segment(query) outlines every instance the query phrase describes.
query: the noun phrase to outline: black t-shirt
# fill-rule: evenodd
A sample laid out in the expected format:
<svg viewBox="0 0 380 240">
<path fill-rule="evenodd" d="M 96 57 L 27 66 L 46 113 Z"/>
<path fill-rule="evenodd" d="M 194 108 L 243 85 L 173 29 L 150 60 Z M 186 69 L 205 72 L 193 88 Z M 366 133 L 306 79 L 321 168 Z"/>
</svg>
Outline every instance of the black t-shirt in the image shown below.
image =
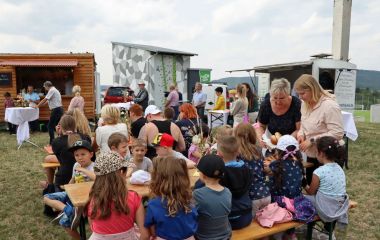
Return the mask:
<svg viewBox="0 0 380 240">
<path fill-rule="evenodd" d="M 265 98 L 264 102 L 261 104 L 260 109 L 258 116 L 258 121 L 263 124 L 267 125 L 268 129 L 271 134 L 278 132 L 282 135 L 291 134 L 296 130 L 296 123 L 301 120 L 301 101 L 296 97 L 292 96 L 292 101 L 290 106 L 288 110 L 284 115 L 278 116 L 273 113 L 270 102 L 270 98 Z"/>
<path fill-rule="evenodd" d="M 143 117 L 142 117 L 138 119 L 132 123 L 131 124 L 131 133 L 134 138 L 138 138 L 141 128 L 145 125 L 146 121 L 147 120 Z"/>
<path fill-rule="evenodd" d="M 69 148 L 68 143 L 68 135 L 63 135 L 63 136 L 55 138 L 52 143 L 52 149 L 58 160 L 60 164 L 60 166 L 55 176 L 55 184 L 58 185 L 63 185 L 68 184 L 72 176 L 72 173 L 73 167 L 76 161 L 74 156 L 72 152 L 68 151 Z M 91 138 L 87 135 L 79 134 L 81 138 L 82 139 L 91 142 Z"/>
<path fill-rule="evenodd" d="M 197 134 L 199 130 L 197 119 L 193 118 L 195 119 L 182 119 L 176 122 L 175 124 L 179 127 L 184 138 L 186 147 L 185 151 L 182 152 L 186 157 L 188 153 L 188 150 L 190 147 L 192 143 L 192 140 L 193 136 Z"/>
</svg>

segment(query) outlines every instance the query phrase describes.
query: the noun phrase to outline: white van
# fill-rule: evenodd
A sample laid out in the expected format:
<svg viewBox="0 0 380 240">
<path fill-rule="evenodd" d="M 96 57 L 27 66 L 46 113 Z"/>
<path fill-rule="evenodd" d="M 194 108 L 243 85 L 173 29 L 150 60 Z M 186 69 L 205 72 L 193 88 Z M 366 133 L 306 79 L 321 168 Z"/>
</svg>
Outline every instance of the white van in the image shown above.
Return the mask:
<svg viewBox="0 0 380 240">
<path fill-rule="evenodd" d="M 214 108 L 217 98 L 216 94 L 215 93 L 215 89 L 218 87 L 222 87 L 223 91 L 222 95 L 223 95 L 226 101 L 227 104 L 228 99 L 227 96 L 228 96 L 227 89 L 227 85 L 219 84 L 215 84 L 209 83 L 211 84 L 202 84 L 202 92 L 207 94 L 207 98 L 205 108 L 205 110 L 210 110 Z M 227 109 L 226 104 L 225 106 L 226 110 Z"/>
</svg>

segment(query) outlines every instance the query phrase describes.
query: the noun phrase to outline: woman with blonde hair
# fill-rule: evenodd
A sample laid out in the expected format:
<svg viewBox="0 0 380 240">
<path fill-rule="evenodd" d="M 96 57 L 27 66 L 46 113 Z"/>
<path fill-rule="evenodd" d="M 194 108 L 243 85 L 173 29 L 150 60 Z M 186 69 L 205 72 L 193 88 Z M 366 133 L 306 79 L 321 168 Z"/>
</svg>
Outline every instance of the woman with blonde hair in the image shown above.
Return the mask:
<svg viewBox="0 0 380 240">
<path fill-rule="evenodd" d="M 110 149 L 108 145 L 108 140 L 109 136 L 113 133 L 118 132 L 124 134 L 128 139 L 128 132 L 127 125 L 124 123 L 119 123 L 120 117 L 120 110 L 116 107 L 109 104 L 107 104 L 102 107 L 101 112 L 101 117 L 103 121 L 103 124 L 96 129 L 94 145 L 94 149 L 98 149 L 99 146 L 101 152 L 105 151 L 109 151 Z M 129 156 L 129 153 L 126 155 Z"/>
<path fill-rule="evenodd" d="M 68 111 L 75 109 L 73 108 L 77 108 L 80 109 L 83 113 L 84 109 L 84 103 L 85 105 L 84 98 L 80 95 L 81 89 L 82 88 L 78 85 L 75 85 L 72 90 L 72 91 L 75 96 L 71 99 L 70 104 L 68 108 Z"/>
<path fill-rule="evenodd" d="M 68 111 L 66 114 L 73 116 L 75 120 L 76 124 L 76 132 L 84 134 L 90 137 L 92 136 L 91 131 L 91 127 L 90 129 L 89 123 L 86 117 L 82 111 L 78 108 L 74 108 L 74 109 Z"/>
<path fill-rule="evenodd" d="M 248 117 L 248 100 L 246 96 L 246 89 L 242 84 L 238 84 L 236 88 L 236 98 L 234 102 L 232 102 L 230 111 L 230 115 L 232 115 L 234 120 L 233 127 L 236 127 L 239 123 L 243 122 L 244 117 Z"/>
<path fill-rule="evenodd" d="M 302 117 L 301 120 L 301 128 L 297 135 L 297 139 L 300 143 L 300 150 L 306 153 L 308 162 L 314 163 L 314 167 L 306 169 L 306 175 L 308 183 L 310 184 L 312 179 L 313 171 L 320 166 L 320 165 L 316 157 L 317 151 L 316 144 L 316 140 L 327 135 L 333 137 L 339 141 L 343 138 L 344 133 L 343 124 L 343 120 L 340 108 L 336 100 L 334 95 L 324 90 L 313 76 L 306 74 L 302 74 L 296 81 L 294 86 L 297 93 L 302 100 L 303 100 L 301 108 Z"/>
</svg>

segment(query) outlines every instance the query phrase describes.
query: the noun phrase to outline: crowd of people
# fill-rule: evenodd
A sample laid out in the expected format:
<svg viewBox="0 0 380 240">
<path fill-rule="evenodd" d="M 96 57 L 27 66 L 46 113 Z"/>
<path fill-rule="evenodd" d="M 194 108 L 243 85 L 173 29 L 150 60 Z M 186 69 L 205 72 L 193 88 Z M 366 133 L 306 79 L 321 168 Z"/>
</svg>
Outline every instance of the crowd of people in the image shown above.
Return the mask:
<svg viewBox="0 0 380 240">
<path fill-rule="evenodd" d="M 343 134 L 343 124 L 340 109 L 333 95 L 323 89 L 313 77 L 305 74 L 295 81 L 294 88 L 300 98 L 292 96 L 289 80 L 277 79 L 272 82 L 270 91 L 259 107 L 257 98 L 247 84 L 238 84 L 230 110 L 234 121 L 233 126 L 225 125 L 210 130 L 204 121 L 206 97 L 201 84 L 197 83 L 192 102 L 180 104 L 178 90 L 172 85 L 164 108 L 173 108 L 171 115 L 157 106 L 148 104 L 149 97 L 144 82 L 139 82 L 139 90 L 129 111 L 129 125 L 120 121 L 120 110 L 112 105 L 104 105 L 101 110 L 101 120 L 93 136 L 83 110 L 85 101 L 80 95 L 80 86 L 73 86 L 74 95 L 67 112 L 63 111 L 60 93 L 50 82 L 43 83 L 48 95 L 40 101 L 32 95 L 33 91 L 28 91 L 31 106 L 38 108 L 47 102 L 51 111 L 49 126 L 50 143 L 54 154 L 46 157 L 43 161 L 61 163 L 58 169 L 46 169 L 46 180 L 41 182 L 44 192 L 45 214 L 51 216 L 75 239 L 81 238 L 77 230 L 79 216 L 83 214 L 88 217 L 92 233 L 90 239 L 134 239 L 138 236 L 142 239 L 153 237 L 157 239 L 230 239 L 233 230 L 246 227 L 255 219 L 265 226 L 270 220 L 262 220 L 269 208 L 288 200 L 293 203 L 293 213 L 296 219 L 306 221 L 315 215 L 305 216 L 297 212 L 308 203 L 325 223 L 336 220 L 343 224 L 347 224 L 348 199 L 344 172 L 340 165 L 344 157 Z M 89 201 L 84 209 L 77 209 L 71 202 L 62 186 L 86 181 L 94 181 L 89 197 Z M 148 185 L 152 196 L 150 199 L 144 199 L 136 193 L 128 190 L 126 179 L 134 183 Z M 225 104 L 222 88 L 216 88 L 216 110 L 224 110 Z M 274 150 L 270 148 L 262 135 L 270 135 L 281 134 Z M 188 169 L 197 167 L 200 179 L 191 187 Z M 279 240 L 285 235 L 290 239 L 296 239 L 293 229 L 275 236 Z M 313 167 L 304 169 L 301 152 L 305 153 L 307 162 L 313 163 Z M 11 98 L 7 93 L 5 106 L 12 107 Z M 308 195 L 303 195 L 303 189 Z"/>
</svg>

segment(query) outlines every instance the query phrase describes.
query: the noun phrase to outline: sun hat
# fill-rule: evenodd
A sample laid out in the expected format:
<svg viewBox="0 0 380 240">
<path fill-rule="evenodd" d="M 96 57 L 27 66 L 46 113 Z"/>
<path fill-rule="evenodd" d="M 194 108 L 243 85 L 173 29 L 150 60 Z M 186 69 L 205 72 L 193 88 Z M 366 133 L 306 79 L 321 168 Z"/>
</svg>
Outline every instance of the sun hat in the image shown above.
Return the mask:
<svg viewBox="0 0 380 240">
<path fill-rule="evenodd" d="M 201 158 L 197 166 L 197 169 L 203 174 L 208 177 L 213 178 L 222 178 L 224 174 L 225 169 L 225 165 L 221 157 L 217 155 L 211 154 L 210 155 L 206 155 Z"/>
<path fill-rule="evenodd" d="M 159 133 L 154 139 L 152 143 L 152 144 L 154 147 L 161 146 L 169 147 L 173 147 L 174 143 L 174 138 L 170 135 L 166 133 Z"/>
<path fill-rule="evenodd" d="M 111 151 L 107 151 L 102 153 L 98 156 L 94 165 L 94 169 L 95 175 L 99 176 L 108 174 L 116 171 L 126 166 L 127 161 L 126 161 L 116 152 Z"/>
<path fill-rule="evenodd" d="M 73 152 L 81 148 L 84 148 L 91 152 L 93 152 L 93 149 L 89 141 L 85 140 L 79 140 L 75 142 L 68 150 L 72 152 Z"/>
<path fill-rule="evenodd" d="M 130 179 L 130 183 L 133 184 L 144 184 L 150 181 L 151 179 L 151 174 L 149 172 L 142 170 L 138 170 L 134 172 L 133 172 Z"/>
<path fill-rule="evenodd" d="M 295 147 L 295 151 L 298 151 L 299 149 L 299 144 L 298 142 L 293 136 L 289 135 L 283 135 L 283 136 L 279 138 L 276 148 L 283 151 L 286 151 L 288 146 L 293 146 Z"/>
<path fill-rule="evenodd" d="M 160 108 L 159 108 L 155 105 L 149 105 L 145 110 L 144 117 L 146 117 L 150 114 L 153 114 L 154 115 L 162 112 Z"/>
</svg>

